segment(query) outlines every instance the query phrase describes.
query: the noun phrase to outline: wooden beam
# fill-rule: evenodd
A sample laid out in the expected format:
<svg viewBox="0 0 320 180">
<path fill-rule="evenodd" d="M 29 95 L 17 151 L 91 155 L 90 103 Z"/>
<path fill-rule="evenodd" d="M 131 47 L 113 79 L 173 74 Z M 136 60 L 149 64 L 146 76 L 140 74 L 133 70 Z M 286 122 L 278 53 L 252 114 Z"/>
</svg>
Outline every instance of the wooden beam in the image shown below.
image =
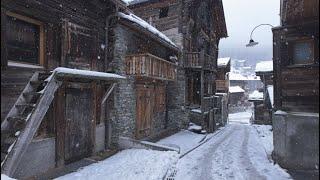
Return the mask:
<svg viewBox="0 0 320 180">
<path fill-rule="evenodd" d="M 104 94 L 101 104 L 105 104 L 106 101 L 108 97 L 109 97 L 113 90 L 116 84 L 117 83 L 113 83 L 109 88 L 105 94 Z"/>
<path fill-rule="evenodd" d="M 20 163 L 21 160 L 34 136 L 44 117 L 49 108 L 50 105 L 54 98 L 55 91 L 57 90 L 62 83 L 63 82 L 56 81 L 54 78 L 50 81 L 49 81 L 44 92 L 37 105 L 36 109 L 32 112 L 31 116 L 27 122 L 27 124 L 25 128 L 21 133 L 11 152 L 8 154 L 8 158 L 7 159 L 4 163 L 2 169 L 4 174 L 5 174 L 11 177 L 13 176 L 15 171 Z"/>
</svg>

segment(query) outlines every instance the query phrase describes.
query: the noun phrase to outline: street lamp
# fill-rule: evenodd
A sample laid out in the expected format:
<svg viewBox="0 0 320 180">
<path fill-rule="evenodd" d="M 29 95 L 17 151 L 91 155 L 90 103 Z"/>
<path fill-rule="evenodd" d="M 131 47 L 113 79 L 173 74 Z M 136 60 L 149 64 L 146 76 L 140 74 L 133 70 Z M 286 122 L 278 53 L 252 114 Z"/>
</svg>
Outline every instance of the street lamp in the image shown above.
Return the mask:
<svg viewBox="0 0 320 180">
<path fill-rule="evenodd" d="M 247 43 L 246 47 L 252 47 L 259 44 L 259 43 L 254 41 L 252 38 L 253 33 L 258 27 L 268 25 L 266 26 L 271 26 L 273 29 L 274 26 L 270 24 L 261 24 L 257 26 L 252 30 L 252 31 L 250 35 L 250 40 L 248 44 Z"/>
</svg>

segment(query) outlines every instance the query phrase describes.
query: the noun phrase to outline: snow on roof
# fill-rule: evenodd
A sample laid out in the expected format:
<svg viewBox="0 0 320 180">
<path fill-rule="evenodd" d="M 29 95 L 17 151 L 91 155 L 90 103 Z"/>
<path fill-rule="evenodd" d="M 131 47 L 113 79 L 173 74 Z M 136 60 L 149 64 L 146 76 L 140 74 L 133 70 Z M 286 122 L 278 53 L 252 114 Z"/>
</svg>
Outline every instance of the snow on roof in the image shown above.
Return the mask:
<svg viewBox="0 0 320 180">
<path fill-rule="evenodd" d="M 125 79 L 125 77 L 121 76 L 116 74 L 108 73 L 93 71 L 85 70 L 73 69 L 62 67 L 58 67 L 52 72 L 56 72 L 57 75 L 64 75 L 62 76 L 74 75 L 78 76 L 80 78 L 87 78 L 102 79 L 106 80 L 107 79 Z"/>
<path fill-rule="evenodd" d="M 151 25 L 139 17 L 131 13 L 128 15 L 121 12 L 118 12 L 118 16 L 122 18 L 126 19 L 137 24 L 146 29 L 152 33 L 156 35 L 168 43 L 175 47 L 177 47 L 167 36 Z"/>
<path fill-rule="evenodd" d="M 268 84 L 267 89 L 269 96 L 270 102 L 272 106 L 273 108 L 274 106 L 274 90 L 273 85 L 269 85 Z"/>
<path fill-rule="evenodd" d="M 239 86 L 230 86 L 229 88 L 229 92 L 232 93 L 242 93 L 246 91 L 244 90 Z"/>
<path fill-rule="evenodd" d="M 218 61 L 218 66 L 227 66 L 231 60 L 231 57 L 227 57 L 223 58 L 218 58 L 217 63 Z"/>
<path fill-rule="evenodd" d="M 150 1 L 148 0 L 122 0 L 125 1 L 129 4 L 132 5 L 142 3 Z"/>
<path fill-rule="evenodd" d="M 264 96 L 263 93 L 256 90 L 252 93 L 250 94 L 249 95 L 249 100 L 263 100 Z"/>
<path fill-rule="evenodd" d="M 255 72 L 272 72 L 273 70 L 273 61 L 262 61 L 256 64 L 256 68 Z"/>
<path fill-rule="evenodd" d="M 260 77 L 256 76 L 245 76 L 239 73 L 231 72 L 229 74 L 229 80 L 240 80 L 244 81 L 249 80 L 261 80 Z"/>
<path fill-rule="evenodd" d="M 17 67 L 25 68 L 36 69 L 43 69 L 43 67 L 41 66 L 29 64 L 22 63 L 16 62 L 8 61 L 8 66 Z"/>
</svg>

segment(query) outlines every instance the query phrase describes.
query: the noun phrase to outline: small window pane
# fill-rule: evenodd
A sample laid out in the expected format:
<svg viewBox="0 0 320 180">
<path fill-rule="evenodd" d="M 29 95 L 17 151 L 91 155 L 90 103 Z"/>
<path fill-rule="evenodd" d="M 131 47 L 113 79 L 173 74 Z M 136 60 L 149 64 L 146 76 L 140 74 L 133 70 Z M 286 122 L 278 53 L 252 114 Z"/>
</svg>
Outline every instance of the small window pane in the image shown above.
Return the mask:
<svg viewBox="0 0 320 180">
<path fill-rule="evenodd" d="M 313 59 L 312 43 L 310 42 L 295 42 L 293 46 L 293 63 L 296 64 L 308 64 L 312 63 Z"/>
</svg>

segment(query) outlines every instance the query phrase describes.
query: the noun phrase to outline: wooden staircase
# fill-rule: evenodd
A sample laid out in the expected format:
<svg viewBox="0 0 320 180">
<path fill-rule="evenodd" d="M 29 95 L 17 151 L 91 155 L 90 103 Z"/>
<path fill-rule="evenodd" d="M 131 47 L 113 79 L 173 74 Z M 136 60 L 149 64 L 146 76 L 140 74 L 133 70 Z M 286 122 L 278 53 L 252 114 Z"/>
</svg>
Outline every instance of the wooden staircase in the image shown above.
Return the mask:
<svg viewBox="0 0 320 180">
<path fill-rule="evenodd" d="M 21 94 L 1 125 L 1 172 L 9 176 L 13 175 L 20 161 L 27 149 L 48 109 L 54 98 L 54 94 L 61 84 L 62 82 L 56 80 L 55 73 L 40 72 L 36 72 L 32 77 Z"/>
</svg>

